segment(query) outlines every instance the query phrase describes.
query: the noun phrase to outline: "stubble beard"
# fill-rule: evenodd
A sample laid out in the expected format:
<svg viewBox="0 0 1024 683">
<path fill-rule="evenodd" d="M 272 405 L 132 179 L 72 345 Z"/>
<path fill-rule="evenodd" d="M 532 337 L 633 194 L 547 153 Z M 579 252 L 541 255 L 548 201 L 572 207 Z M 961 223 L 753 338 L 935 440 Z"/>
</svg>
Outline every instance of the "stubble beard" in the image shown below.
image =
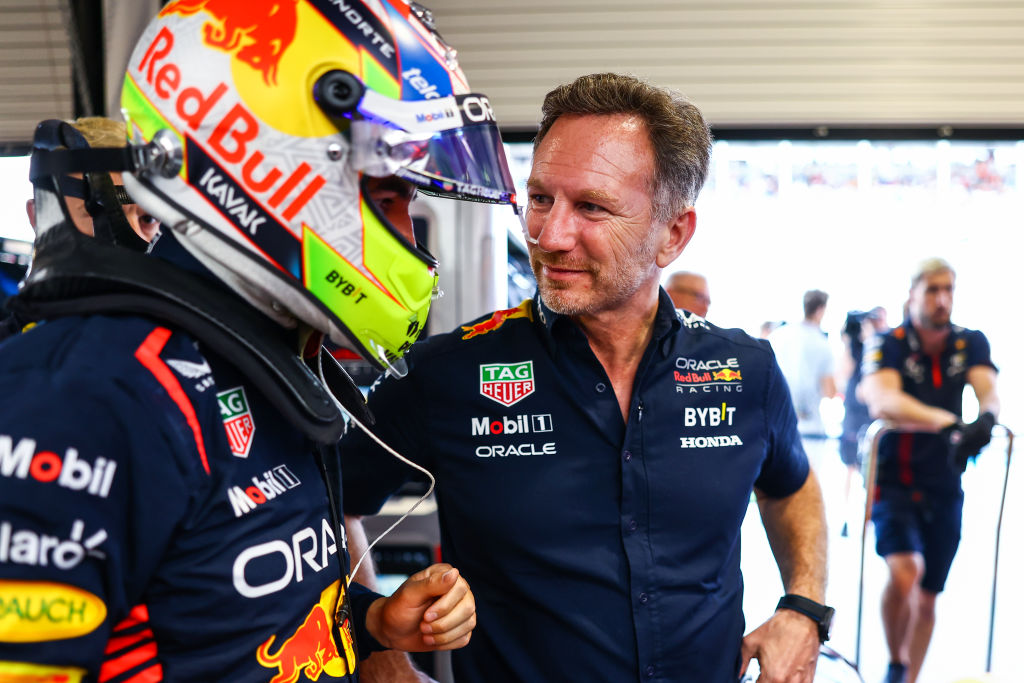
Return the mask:
<svg viewBox="0 0 1024 683">
<path fill-rule="evenodd" d="M 655 234 L 652 230 L 646 239 L 624 259 L 610 268 L 603 267 L 598 264 L 546 253 L 533 244 L 530 248 L 530 263 L 538 283 L 538 287 L 545 305 L 555 313 L 572 317 L 591 315 L 616 308 L 635 294 L 649 277 L 656 253 Z M 543 276 L 543 265 L 583 270 L 591 275 L 591 287 L 581 291 L 578 285 L 550 281 Z"/>
</svg>

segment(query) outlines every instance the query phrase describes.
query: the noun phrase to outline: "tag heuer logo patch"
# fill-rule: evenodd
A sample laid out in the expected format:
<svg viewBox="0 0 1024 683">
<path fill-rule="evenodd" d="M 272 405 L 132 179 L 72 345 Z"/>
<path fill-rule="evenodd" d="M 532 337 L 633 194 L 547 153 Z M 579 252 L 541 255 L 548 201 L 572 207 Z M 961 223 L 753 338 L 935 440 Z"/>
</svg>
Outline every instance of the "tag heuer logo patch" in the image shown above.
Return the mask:
<svg viewBox="0 0 1024 683">
<path fill-rule="evenodd" d="M 480 366 L 480 394 L 506 406 L 511 406 L 534 392 L 535 387 L 532 361 L 507 364 L 485 364 Z"/>
<path fill-rule="evenodd" d="M 233 455 L 240 458 L 247 458 L 252 444 L 255 426 L 248 405 L 243 387 L 237 387 L 217 394 L 221 417 L 224 423 L 227 436 Z"/>
</svg>

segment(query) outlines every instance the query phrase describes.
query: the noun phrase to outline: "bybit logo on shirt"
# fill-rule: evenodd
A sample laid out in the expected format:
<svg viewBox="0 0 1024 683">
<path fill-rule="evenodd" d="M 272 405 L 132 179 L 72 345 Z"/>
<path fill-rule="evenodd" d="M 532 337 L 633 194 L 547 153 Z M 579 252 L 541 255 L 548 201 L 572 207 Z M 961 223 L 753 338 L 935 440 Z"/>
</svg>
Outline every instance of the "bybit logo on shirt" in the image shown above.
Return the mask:
<svg viewBox="0 0 1024 683">
<path fill-rule="evenodd" d="M 732 426 L 736 408 L 728 406 L 724 401 L 720 406 L 703 408 L 699 407 L 684 407 L 684 425 L 690 427 L 716 427 L 721 425 Z"/>
<path fill-rule="evenodd" d="M 471 418 L 471 430 L 473 436 L 500 435 L 512 435 L 519 434 L 549 432 L 553 431 L 552 419 L 550 414 L 535 414 L 530 415 L 504 416 L 500 418 L 491 418 L 485 417 Z"/>
</svg>

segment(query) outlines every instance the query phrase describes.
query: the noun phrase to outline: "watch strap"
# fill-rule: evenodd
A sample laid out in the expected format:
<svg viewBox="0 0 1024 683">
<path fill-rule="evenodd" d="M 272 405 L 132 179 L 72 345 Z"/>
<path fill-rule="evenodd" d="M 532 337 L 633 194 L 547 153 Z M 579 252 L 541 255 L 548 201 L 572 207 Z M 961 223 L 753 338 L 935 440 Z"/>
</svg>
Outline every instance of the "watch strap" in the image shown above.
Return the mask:
<svg viewBox="0 0 1024 683">
<path fill-rule="evenodd" d="M 806 616 L 818 624 L 819 639 L 822 644 L 829 639 L 829 630 L 834 609 L 805 597 L 794 594 L 787 594 L 780 598 L 776 609 L 790 609 Z"/>
</svg>

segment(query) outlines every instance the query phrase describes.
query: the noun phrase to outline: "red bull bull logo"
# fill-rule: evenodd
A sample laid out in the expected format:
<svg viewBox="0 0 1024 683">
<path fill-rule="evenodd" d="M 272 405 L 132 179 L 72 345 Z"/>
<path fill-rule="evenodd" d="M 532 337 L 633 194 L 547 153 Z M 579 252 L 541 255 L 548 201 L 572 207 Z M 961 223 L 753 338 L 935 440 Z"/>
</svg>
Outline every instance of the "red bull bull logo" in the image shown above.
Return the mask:
<svg viewBox="0 0 1024 683">
<path fill-rule="evenodd" d="M 467 340 L 479 335 L 487 334 L 501 327 L 506 320 L 517 318 L 527 318 L 532 320 L 532 313 L 530 300 L 524 300 L 520 305 L 515 308 L 507 309 L 494 312 L 490 318 L 482 322 L 466 326 L 462 326 L 462 330 L 466 332 L 461 339 Z"/>
<path fill-rule="evenodd" d="M 317 681 L 323 673 L 332 678 L 340 678 L 354 672 L 356 664 L 350 620 L 346 618 L 339 628 L 343 641 L 341 645 L 344 655 L 340 654 L 332 634 L 332 623 L 328 610 L 333 608 L 340 582 L 336 582 L 322 592 L 320 602 L 316 603 L 297 630 L 282 643 L 275 653 L 270 652 L 276 636 L 272 635 L 257 650 L 256 656 L 261 666 L 278 671 L 269 683 L 295 683 L 303 673 L 308 680 Z"/>
<path fill-rule="evenodd" d="M 742 379 L 740 372 L 732 369 L 726 369 L 719 371 L 715 371 L 713 374 L 713 380 L 733 381 Z"/>
<path fill-rule="evenodd" d="M 204 41 L 208 46 L 234 54 L 236 58 L 262 73 L 265 83 L 275 86 L 278 64 L 284 52 L 295 39 L 298 0 L 174 0 L 161 11 L 160 16 L 175 14 L 189 16 L 203 11 L 212 17 L 203 27 Z"/>
</svg>

